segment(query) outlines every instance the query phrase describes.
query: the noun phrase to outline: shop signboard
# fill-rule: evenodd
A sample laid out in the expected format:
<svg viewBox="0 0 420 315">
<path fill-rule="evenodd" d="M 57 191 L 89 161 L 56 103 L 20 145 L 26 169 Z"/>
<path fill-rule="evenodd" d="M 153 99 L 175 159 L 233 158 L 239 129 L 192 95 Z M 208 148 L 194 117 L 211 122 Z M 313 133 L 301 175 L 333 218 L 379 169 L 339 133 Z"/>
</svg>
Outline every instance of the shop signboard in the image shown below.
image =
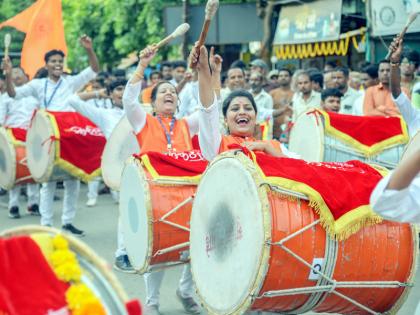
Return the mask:
<svg viewBox="0 0 420 315">
<path fill-rule="evenodd" d="M 342 0 L 319 0 L 315 2 L 294 4 L 282 7 L 273 43 L 274 45 L 293 44 L 308 43 L 338 40 L 340 33 L 341 14 L 342 6 Z"/>
<path fill-rule="evenodd" d="M 372 35 L 376 37 L 379 36 L 395 35 L 401 32 L 407 21 L 409 14 L 413 12 L 420 12 L 420 0 L 395 0 L 391 1 L 377 0 L 371 0 L 370 7 L 371 13 L 370 11 L 372 30 Z M 420 32 L 420 18 L 419 18 L 409 27 L 408 33 L 415 32 Z"/>
</svg>

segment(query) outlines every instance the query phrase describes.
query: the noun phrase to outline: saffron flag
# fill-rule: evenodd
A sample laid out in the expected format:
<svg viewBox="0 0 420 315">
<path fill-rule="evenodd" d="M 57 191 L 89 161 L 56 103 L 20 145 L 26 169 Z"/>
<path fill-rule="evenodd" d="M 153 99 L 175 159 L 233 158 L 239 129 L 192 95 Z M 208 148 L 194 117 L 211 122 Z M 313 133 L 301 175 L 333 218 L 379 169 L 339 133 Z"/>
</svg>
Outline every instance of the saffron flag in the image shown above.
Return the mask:
<svg viewBox="0 0 420 315">
<path fill-rule="evenodd" d="M 61 0 L 38 0 L 28 8 L 10 19 L 0 24 L 0 28 L 7 26 L 13 27 L 22 32 L 27 33 L 23 45 L 21 57 L 21 66 L 32 79 L 37 70 L 45 65 L 44 58 L 45 53 L 53 49 L 57 49 L 62 50 L 66 55 L 67 49 L 64 33 L 64 28 L 62 18 L 62 11 Z"/>
</svg>

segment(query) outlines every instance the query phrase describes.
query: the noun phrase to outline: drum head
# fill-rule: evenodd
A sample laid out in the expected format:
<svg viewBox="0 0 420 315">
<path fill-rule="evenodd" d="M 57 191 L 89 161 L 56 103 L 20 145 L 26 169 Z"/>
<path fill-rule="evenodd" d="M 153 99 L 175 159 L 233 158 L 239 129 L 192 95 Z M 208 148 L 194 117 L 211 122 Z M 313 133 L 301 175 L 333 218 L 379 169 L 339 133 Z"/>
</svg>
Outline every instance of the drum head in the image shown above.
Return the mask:
<svg viewBox="0 0 420 315">
<path fill-rule="evenodd" d="M 267 240 L 266 236 L 271 234 L 271 227 L 268 212 L 268 203 L 264 186 L 260 186 L 261 182 L 257 173 L 250 160 L 241 154 L 237 158 L 230 153 L 223 155 L 208 168 L 199 185 L 192 211 L 190 238 L 191 267 L 198 294 L 209 311 L 219 314 L 230 314 L 248 309 L 253 301 L 253 295 L 258 293 L 265 274 L 269 251 L 265 245 Z"/>
<path fill-rule="evenodd" d="M 16 175 L 16 154 L 15 149 L 13 145 L 10 140 L 9 136 L 4 128 L 0 127 L 0 187 L 6 190 L 10 189 L 14 186 Z"/>
<path fill-rule="evenodd" d="M 409 157 L 420 150 L 420 132 L 419 130 L 410 141 L 409 143 L 406 147 L 402 157 L 401 160 L 402 161 L 406 160 Z"/>
<path fill-rule="evenodd" d="M 153 238 L 152 229 L 152 223 L 150 219 L 152 216 L 151 202 L 149 188 L 147 183 L 145 174 L 139 161 L 131 157 L 127 162 L 122 174 L 121 180 L 120 203 L 119 207 L 124 241 L 129 258 L 133 268 L 141 273 L 146 272 L 152 252 L 152 242 Z"/>
<path fill-rule="evenodd" d="M 46 182 L 50 178 L 54 165 L 56 146 L 55 141 L 50 140 L 54 135 L 53 129 L 50 121 L 46 113 L 42 111 L 37 111 L 32 121 L 27 133 L 27 161 L 30 172 L 34 179 L 39 182 Z"/>
<path fill-rule="evenodd" d="M 291 131 L 289 142 L 289 150 L 300 155 L 303 160 L 310 162 L 319 162 L 323 161 L 324 155 L 324 139 L 323 118 L 318 113 L 310 114 L 306 114 L 314 109 L 311 109 L 299 115 Z"/>
<path fill-rule="evenodd" d="M 101 166 L 102 170 L 102 174 L 105 184 L 114 190 L 120 190 L 121 176 L 124 166 L 125 161 L 133 154 L 141 152 L 137 139 L 131 126 L 125 115 L 116 126 L 106 144 L 102 157 L 102 162 Z"/>
</svg>

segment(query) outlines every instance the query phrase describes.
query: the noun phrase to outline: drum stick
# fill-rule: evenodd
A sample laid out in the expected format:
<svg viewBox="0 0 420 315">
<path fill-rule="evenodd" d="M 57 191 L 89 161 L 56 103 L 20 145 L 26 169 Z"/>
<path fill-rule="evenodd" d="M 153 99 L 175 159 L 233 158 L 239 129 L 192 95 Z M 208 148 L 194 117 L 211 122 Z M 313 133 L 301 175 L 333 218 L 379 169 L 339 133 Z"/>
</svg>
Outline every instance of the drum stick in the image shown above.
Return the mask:
<svg viewBox="0 0 420 315">
<path fill-rule="evenodd" d="M 184 23 L 180 25 L 171 33 L 171 34 L 156 44 L 156 48 L 158 49 L 164 46 L 169 43 L 169 42 L 175 38 L 183 35 L 189 30 L 190 26 L 188 23 Z"/>
<path fill-rule="evenodd" d="M 11 42 L 11 37 L 10 33 L 7 33 L 4 38 L 4 57 L 5 59 L 8 58 L 9 53 L 9 49 Z M 6 74 L 6 72 L 4 69 L 3 74 Z"/>
<path fill-rule="evenodd" d="M 412 23 L 416 20 L 417 17 L 420 13 L 420 12 L 413 12 L 408 16 L 406 24 L 401 32 L 398 36 L 399 38 L 403 38 L 408 30 L 408 29 Z M 385 60 L 389 60 L 391 56 L 391 51 L 388 51 L 387 56 L 386 54 Z"/>
<path fill-rule="evenodd" d="M 205 42 L 207 36 L 211 21 L 217 11 L 217 10 L 219 6 L 219 0 L 208 0 L 206 5 L 205 12 L 205 20 L 199 37 L 197 46 L 198 48 L 202 46 Z M 193 68 L 193 65 L 190 60 L 190 68 Z"/>
</svg>

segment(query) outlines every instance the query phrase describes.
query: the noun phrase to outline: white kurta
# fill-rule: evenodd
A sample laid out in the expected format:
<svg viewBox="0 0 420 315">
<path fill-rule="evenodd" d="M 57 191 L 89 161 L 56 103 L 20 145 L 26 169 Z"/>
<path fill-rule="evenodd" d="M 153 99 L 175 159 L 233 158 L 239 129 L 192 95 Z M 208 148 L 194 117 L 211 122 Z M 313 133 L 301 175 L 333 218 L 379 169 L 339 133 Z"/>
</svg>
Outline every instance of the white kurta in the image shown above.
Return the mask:
<svg viewBox="0 0 420 315">
<path fill-rule="evenodd" d="M 39 107 L 39 103 L 37 99 L 32 96 L 26 97 L 18 100 L 11 98 L 6 94 L 3 94 L 0 98 L 0 124 L 6 127 L 27 129 L 34 111 Z"/>
<path fill-rule="evenodd" d="M 384 218 L 393 221 L 415 223 L 420 223 L 420 176 L 417 176 L 407 188 L 402 190 L 395 190 L 387 189 L 388 184 L 393 173 L 390 173 L 379 182 L 373 192 L 370 198 L 370 202 L 375 212 Z"/>
<path fill-rule="evenodd" d="M 408 127 L 410 136 L 414 136 L 419 129 L 420 131 L 420 110 L 417 109 L 413 107 L 410 101 L 407 96 L 403 93 L 401 93 L 397 98 L 393 98 L 394 103 L 396 104 L 402 115 Z"/>
</svg>

